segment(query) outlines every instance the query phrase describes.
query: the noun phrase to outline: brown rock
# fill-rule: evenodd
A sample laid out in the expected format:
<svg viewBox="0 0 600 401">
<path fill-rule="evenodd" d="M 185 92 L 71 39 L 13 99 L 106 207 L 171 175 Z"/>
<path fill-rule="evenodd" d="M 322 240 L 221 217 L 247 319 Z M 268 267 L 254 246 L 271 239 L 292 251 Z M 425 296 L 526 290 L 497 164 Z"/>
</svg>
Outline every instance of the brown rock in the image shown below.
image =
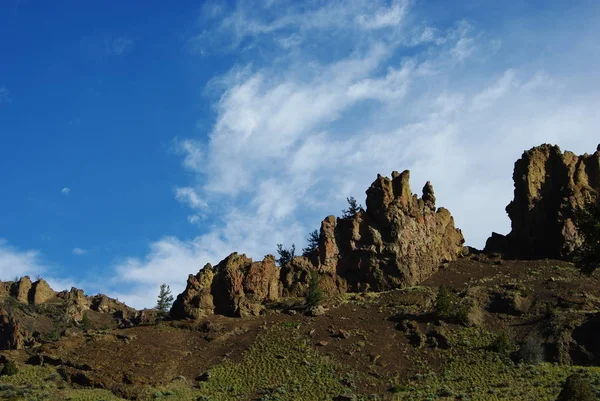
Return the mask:
<svg viewBox="0 0 600 401">
<path fill-rule="evenodd" d="M 485 252 L 502 252 L 512 257 L 532 259 L 548 258 L 569 260 L 572 253 L 581 243 L 581 237 L 573 220 L 574 213 L 587 203 L 597 200 L 600 190 L 600 149 L 591 155 L 586 154 L 578 156 L 571 152 L 561 152 L 559 147 L 546 144 L 527 150 L 515 164 L 513 178 L 515 187 L 513 201 L 507 206 L 506 210 L 511 220 L 512 231 L 505 237 L 494 233 L 486 244 Z"/>
<path fill-rule="evenodd" d="M 32 282 L 29 276 L 24 276 L 19 279 L 19 281 L 15 282 L 12 287 L 12 295 L 20 302 L 28 304 L 29 302 L 29 293 L 32 287 Z"/>
<path fill-rule="evenodd" d="M 194 319 L 213 314 L 215 307 L 213 301 L 213 297 L 211 292 L 213 280 L 215 273 L 213 268 L 209 263 L 194 276 L 190 274 L 188 278 L 186 289 L 179 295 L 173 304 L 170 313 L 171 317 L 177 319 L 189 318 Z"/>
<path fill-rule="evenodd" d="M 88 298 L 90 302 L 89 308 L 98 312 L 102 313 L 111 314 L 115 317 L 121 319 L 135 319 L 137 315 L 137 311 L 135 309 L 128 306 L 122 302 L 109 297 L 103 294 L 99 294 Z"/>
<path fill-rule="evenodd" d="M 320 260 L 327 260 L 328 265 L 322 270 L 335 270 L 336 274 L 346 282 L 349 291 L 386 290 L 405 285 L 413 285 L 422 281 L 438 270 L 444 262 L 455 260 L 461 253 L 464 240 L 461 232 L 454 227 L 454 221 L 448 210 L 441 208 L 436 210 L 433 186 L 429 182 L 424 186 L 422 200 L 412 194 L 409 183 L 410 171 L 400 173 L 392 172 L 392 179 L 379 175 L 367 191 L 366 210 L 350 218 L 338 219 L 335 226 L 330 219 L 322 224 L 322 236 L 320 249 L 331 249 L 335 251 Z M 324 245 L 333 238 L 336 242 L 336 247 Z"/>
<path fill-rule="evenodd" d="M 279 299 L 279 270 L 272 255 L 267 255 L 262 262 L 254 262 L 242 254 L 233 253 L 213 268 L 209 264 L 195 276 L 190 275 L 185 291 L 178 296 L 172 307 L 170 314 L 174 319 L 189 318 L 195 319 L 215 313 L 232 316 L 252 316 L 260 314 L 264 308 L 262 303 Z"/>
<path fill-rule="evenodd" d="M 457 259 L 461 253 L 464 240 L 461 232 L 454 227 L 454 221 L 448 210 L 441 208 L 436 210 L 434 191 L 431 183 L 427 182 L 424 187 L 422 200 L 412 194 L 409 184 L 410 172 L 392 172 L 393 180 L 379 175 L 367 192 L 366 211 L 361 210 L 353 216 L 337 219 L 333 216 L 326 217 L 321 224 L 318 248 L 314 255 L 295 257 L 279 270 L 272 255 L 268 255 L 262 262 L 254 262 L 245 256 L 233 253 L 213 268 L 209 264 L 195 276 L 189 275 L 185 291 L 178 296 L 171 310 L 171 317 L 177 319 L 190 318 L 194 319 L 215 313 L 233 316 L 248 316 L 262 313 L 264 303 L 275 300 L 279 297 L 302 297 L 306 295 L 310 273 L 315 270 L 322 274 L 319 285 L 327 296 L 349 291 L 386 290 L 406 285 L 413 285 L 425 279 L 447 262 Z"/>
<path fill-rule="evenodd" d="M 4 309 L 0 309 L 0 350 L 15 350 L 24 348 L 29 337 L 29 333 L 25 329 L 14 317 L 11 313 Z"/>
<path fill-rule="evenodd" d="M 83 318 L 83 316 L 86 310 L 90 309 L 91 301 L 84 294 L 83 290 L 72 287 L 70 291 L 63 291 L 57 294 L 57 297 L 64 299 L 66 304 L 66 312 L 70 319 L 74 321 L 80 322 Z"/>
<path fill-rule="evenodd" d="M 45 280 L 41 279 L 33 283 L 30 292 L 31 292 L 29 298 L 33 305 L 38 305 L 43 303 L 55 297 L 56 297 L 56 293 Z"/>
</svg>

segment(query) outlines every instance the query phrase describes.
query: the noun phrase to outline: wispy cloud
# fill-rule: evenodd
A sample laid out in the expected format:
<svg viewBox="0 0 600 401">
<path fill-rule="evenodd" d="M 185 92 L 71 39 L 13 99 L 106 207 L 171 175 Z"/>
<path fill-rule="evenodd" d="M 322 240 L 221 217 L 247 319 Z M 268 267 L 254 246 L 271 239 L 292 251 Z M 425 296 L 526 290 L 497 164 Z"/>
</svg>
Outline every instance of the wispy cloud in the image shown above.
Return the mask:
<svg viewBox="0 0 600 401">
<path fill-rule="evenodd" d="M 352 0 L 348 2 L 311 2 L 300 8 L 296 2 L 281 2 L 278 7 L 257 6 L 241 0 L 228 10 L 219 10 L 214 28 L 201 34 L 208 52 L 215 47 L 237 50 L 259 45 L 262 51 L 250 62 L 234 65 L 229 72 L 210 81 L 208 92 L 215 95 L 216 118 L 208 139 L 177 140 L 185 168 L 193 174 L 191 181 L 177 190 L 175 197 L 195 212 L 187 220 L 198 223 L 197 211 L 209 209 L 220 213 L 203 234 L 186 241 L 169 236 L 152 243 L 146 257 L 126 259 L 117 265 L 118 279 L 131 285 L 133 290 L 122 297 L 137 306 L 150 305 L 153 297 L 144 296 L 164 281 L 176 290 L 182 288 L 185 278 L 208 262 L 215 263 L 234 250 L 257 258 L 274 251 L 277 243 L 302 245 L 307 233 L 316 228 L 323 217 L 343 209 L 348 195 L 364 200 L 364 192 L 378 173 L 389 174 L 393 170 L 411 169 L 414 191 L 431 179 L 440 206 L 449 207 L 469 244 L 481 247 L 491 231 L 507 231 L 510 226 L 503 209 L 512 197 L 512 166 L 524 149 L 548 141 L 579 152 L 596 149 L 591 134 L 600 123 L 595 105 L 600 101 L 599 88 L 573 84 L 574 71 L 552 71 L 556 58 L 533 60 L 495 56 L 501 48 L 518 47 L 524 38 L 511 37 L 511 31 L 501 32 L 499 37 L 481 32 L 471 22 L 459 20 L 449 26 L 432 26 L 419 21 L 409 2 Z M 572 47 L 556 51 L 558 57 L 585 55 Z M 318 43 L 331 51 L 321 51 L 309 44 Z"/>
<path fill-rule="evenodd" d="M 88 253 L 87 250 L 80 248 L 75 248 L 72 250 L 72 254 L 78 256 L 86 255 Z"/>
<path fill-rule="evenodd" d="M 177 188 L 176 191 L 175 198 L 179 201 L 186 204 L 190 207 L 197 210 L 204 210 L 208 208 L 207 203 L 198 196 L 197 192 L 193 188 L 189 187 L 185 187 L 183 188 Z"/>
<path fill-rule="evenodd" d="M 12 103 L 12 99 L 10 97 L 10 93 L 8 89 L 4 86 L 0 86 L 0 104 L 5 103 Z"/>
<path fill-rule="evenodd" d="M 5 240 L 0 238 L 0 280 L 12 280 L 17 277 L 28 275 L 33 277 L 44 272 L 46 268 L 43 263 L 39 252 L 34 250 L 21 251 L 13 247 Z"/>
<path fill-rule="evenodd" d="M 68 196 L 70 194 L 71 190 L 71 189 L 67 187 L 63 187 L 65 188 L 62 188 L 61 192 L 64 196 Z"/>
</svg>

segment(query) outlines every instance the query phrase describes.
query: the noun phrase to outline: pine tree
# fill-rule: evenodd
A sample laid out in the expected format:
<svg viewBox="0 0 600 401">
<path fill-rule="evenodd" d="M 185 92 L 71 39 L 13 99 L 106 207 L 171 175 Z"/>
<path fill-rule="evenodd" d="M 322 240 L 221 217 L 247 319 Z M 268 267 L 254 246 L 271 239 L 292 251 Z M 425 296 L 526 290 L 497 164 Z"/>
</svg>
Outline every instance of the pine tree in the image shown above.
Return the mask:
<svg viewBox="0 0 600 401">
<path fill-rule="evenodd" d="M 342 210 L 343 214 L 342 218 L 351 218 L 355 216 L 360 212 L 364 211 L 363 207 L 357 203 L 356 199 L 353 197 L 348 197 L 347 200 L 349 207 L 346 209 Z"/>
<path fill-rule="evenodd" d="M 307 239 L 308 243 L 307 247 L 303 248 L 303 256 L 307 256 L 314 251 L 318 249 L 319 241 L 319 231 L 315 230 L 310 233 L 308 238 Z"/>
<path fill-rule="evenodd" d="M 291 248 L 287 249 L 288 248 L 284 248 L 283 244 L 277 244 L 277 251 L 279 255 L 277 262 L 280 266 L 284 266 L 288 264 L 295 256 L 295 244 L 292 244 Z"/>
<path fill-rule="evenodd" d="M 167 315 L 171 307 L 174 298 L 171 294 L 170 287 L 166 284 L 161 284 L 156 307 L 162 315 Z"/>
<path fill-rule="evenodd" d="M 319 273 L 313 270 L 314 271 L 310 271 L 309 277 L 309 281 L 306 296 L 305 298 L 306 304 L 309 308 L 315 307 L 321 304 L 324 298 L 324 293 L 320 286 L 321 277 Z"/>
</svg>

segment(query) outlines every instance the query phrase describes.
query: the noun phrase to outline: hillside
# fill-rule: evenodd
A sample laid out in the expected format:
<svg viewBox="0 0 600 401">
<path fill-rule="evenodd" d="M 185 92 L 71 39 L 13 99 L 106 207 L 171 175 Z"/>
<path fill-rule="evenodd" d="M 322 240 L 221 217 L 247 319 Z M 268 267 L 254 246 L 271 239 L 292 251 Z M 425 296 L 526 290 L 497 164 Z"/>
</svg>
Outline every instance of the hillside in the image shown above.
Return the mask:
<svg viewBox="0 0 600 401">
<path fill-rule="evenodd" d="M 55 293 L 44 281 L 25 278 L 0 286 L 3 301 L 0 323 L 0 363 L 16 362 L 18 374 L 0 376 L 0 396 L 5 399 L 88 400 L 144 399 L 187 400 L 555 400 L 567 376 L 579 371 L 600 396 L 600 348 L 596 337 L 600 323 L 600 275 L 582 275 L 569 260 L 583 240 L 574 219 L 576 211 L 597 198 L 600 191 L 600 148 L 592 155 L 578 156 L 547 144 L 527 151 L 515 165 L 515 198 L 507 208 L 513 230 L 507 235 L 492 234 L 483 252 L 466 246 L 449 210 L 437 207 L 432 184 L 424 185 L 421 198 L 411 192 L 408 171 L 392 174 L 392 179 L 379 175 L 367 191 L 366 208 L 340 218 L 329 216 L 323 220 L 316 248 L 279 266 L 271 254 L 258 262 L 235 252 L 214 266 L 209 264 L 190 276 L 185 291 L 177 297 L 169 317 L 161 321 L 154 311 L 137 311 L 103 295 L 88 297 L 79 289 Z M 325 298 L 321 305 L 308 308 L 305 299 L 315 273 Z"/>
</svg>

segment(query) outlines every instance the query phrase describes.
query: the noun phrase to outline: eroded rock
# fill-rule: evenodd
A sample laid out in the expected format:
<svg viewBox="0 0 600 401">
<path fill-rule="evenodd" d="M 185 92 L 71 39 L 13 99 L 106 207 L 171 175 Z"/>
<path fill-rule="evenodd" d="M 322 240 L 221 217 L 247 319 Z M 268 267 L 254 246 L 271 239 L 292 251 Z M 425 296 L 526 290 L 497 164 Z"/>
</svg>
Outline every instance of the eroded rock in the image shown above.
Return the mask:
<svg viewBox="0 0 600 401">
<path fill-rule="evenodd" d="M 232 316 L 248 316 L 260 314 L 264 308 L 262 303 L 279 299 L 279 270 L 272 255 L 267 255 L 263 261 L 256 262 L 242 254 L 233 253 L 216 266 L 206 265 L 196 276 L 190 275 L 185 291 L 179 295 L 174 303 L 170 313 L 171 317 L 176 319 L 189 318 L 195 319 L 215 313 Z"/>
<path fill-rule="evenodd" d="M 569 260 L 573 252 L 581 243 L 582 239 L 573 219 L 575 212 L 590 202 L 597 201 L 600 191 L 600 151 L 580 156 L 568 151 L 562 152 L 559 147 L 546 144 L 527 150 L 515 164 L 513 176 L 514 184 L 514 200 L 505 208 L 511 220 L 511 232 L 505 236 L 495 233 L 487 240 L 485 252 L 501 252 L 510 257 L 530 259 L 548 258 Z"/>
</svg>

